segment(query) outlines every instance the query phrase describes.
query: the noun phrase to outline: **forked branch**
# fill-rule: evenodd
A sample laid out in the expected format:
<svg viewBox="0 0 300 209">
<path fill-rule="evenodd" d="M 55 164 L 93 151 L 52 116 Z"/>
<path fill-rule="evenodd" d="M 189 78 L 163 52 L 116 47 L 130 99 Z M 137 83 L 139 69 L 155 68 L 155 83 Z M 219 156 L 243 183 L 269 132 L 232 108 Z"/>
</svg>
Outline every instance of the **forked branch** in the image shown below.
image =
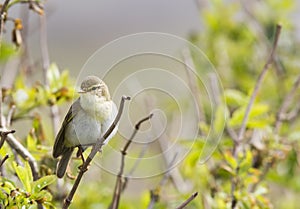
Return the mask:
<svg viewBox="0 0 300 209">
<path fill-rule="evenodd" d="M 150 114 L 150 115 L 140 120 L 135 126 L 135 128 L 131 136 L 125 145 L 123 149 L 122 151 L 121 149 L 121 154 L 122 154 L 120 170 L 118 174 L 114 191 L 112 202 L 109 208 L 112 209 L 116 209 L 119 207 L 119 203 L 121 195 L 121 191 L 123 190 L 124 182 L 122 178 L 123 178 L 124 169 L 125 165 L 125 157 L 127 153 L 127 151 L 132 141 L 139 130 L 140 127 L 142 123 L 147 121 L 150 120 L 153 115 L 154 114 Z"/>
</svg>

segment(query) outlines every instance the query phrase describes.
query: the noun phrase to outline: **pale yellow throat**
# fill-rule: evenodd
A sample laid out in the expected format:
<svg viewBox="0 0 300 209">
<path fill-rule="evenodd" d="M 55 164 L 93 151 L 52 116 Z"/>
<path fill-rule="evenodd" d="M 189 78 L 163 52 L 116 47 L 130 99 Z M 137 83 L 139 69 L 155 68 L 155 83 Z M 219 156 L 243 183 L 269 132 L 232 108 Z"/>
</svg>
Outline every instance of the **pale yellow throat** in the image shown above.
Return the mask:
<svg viewBox="0 0 300 209">
<path fill-rule="evenodd" d="M 90 116 L 95 118 L 96 120 L 101 121 L 108 119 L 110 117 L 112 110 L 112 102 L 111 100 L 107 100 L 107 98 L 103 96 L 98 96 L 89 92 L 85 93 L 80 96 L 80 104 L 83 110 L 87 112 Z"/>
</svg>

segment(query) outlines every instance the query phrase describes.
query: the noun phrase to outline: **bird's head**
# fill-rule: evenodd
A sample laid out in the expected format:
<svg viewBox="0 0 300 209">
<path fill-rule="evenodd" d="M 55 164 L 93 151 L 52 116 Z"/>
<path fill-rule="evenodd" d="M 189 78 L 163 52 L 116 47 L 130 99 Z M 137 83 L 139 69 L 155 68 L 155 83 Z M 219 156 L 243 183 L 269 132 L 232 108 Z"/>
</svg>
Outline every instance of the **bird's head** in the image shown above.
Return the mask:
<svg viewBox="0 0 300 209">
<path fill-rule="evenodd" d="M 99 78 L 95 76 L 87 76 L 82 82 L 80 87 L 80 91 L 78 91 L 78 93 L 83 94 L 87 94 L 91 96 L 95 96 L 101 98 L 102 98 L 105 100 L 110 100 L 110 96 L 107 85 Z"/>
</svg>

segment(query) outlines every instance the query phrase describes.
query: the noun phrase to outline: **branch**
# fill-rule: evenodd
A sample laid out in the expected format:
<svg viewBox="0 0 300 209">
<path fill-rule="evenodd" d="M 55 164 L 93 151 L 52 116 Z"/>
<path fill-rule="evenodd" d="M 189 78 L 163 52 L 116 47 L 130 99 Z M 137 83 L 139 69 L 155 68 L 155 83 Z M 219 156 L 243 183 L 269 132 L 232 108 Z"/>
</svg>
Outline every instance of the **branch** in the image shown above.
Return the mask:
<svg viewBox="0 0 300 209">
<path fill-rule="evenodd" d="M 133 174 L 137 168 L 141 160 L 144 156 L 149 146 L 149 144 L 145 144 L 139 154 L 137 159 L 128 173 L 127 177 L 128 176 L 132 176 Z"/>
<path fill-rule="evenodd" d="M 42 16 L 40 16 L 40 48 L 42 57 L 43 73 L 44 78 L 44 82 L 47 86 L 49 85 L 47 77 L 47 72 L 49 68 L 50 64 L 49 54 L 48 50 L 47 37 L 46 18 L 46 16 L 44 15 Z"/>
<path fill-rule="evenodd" d="M 180 172 L 179 173 L 179 169 L 175 167 L 169 174 L 177 190 L 182 193 L 185 192 L 189 189 L 186 185 Z M 168 136 L 164 131 L 158 138 L 158 140 L 159 146 L 161 150 L 168 150 L 170 145 L 169 146 L 169 141 Z M 144 97 L 145 104 L 147 105 L 147 110 L 151 111 L 151 110 L 155 109 L 155 100 L 151 95 L 147 95 L 147 97 Z M 169 162 L 172 161 L 172 157 L 171 155 L 167 155 L 165 152 L 162 152 L 163 157 L 166 164 L 167 165 L 169 165 Z M 153 129 L 164 126 L 162 125 L 160 120 L 155 120 L 153 124 L 152 124 L 154 127 L 155 128 Z"/>
<path fill-rule="evenodd" d="M 1 149 L 6 139 L 8 134 L 15 133 L 15 130 L 7 130 L 5 131 L 1 131 L 1 135 L 0 148 Z"/>
<path fill-rule="evenodd" d="M 96 143 L 93 147 L 89 155 L 86 160 L 83 164 L 72 188 L 64 202 L 63 209 L 67 209 L 71 203 L 77 189 L 82 178 L 84 174 L 87 170 L 87 168 L 99 150 L 102 148 L 103 144 L 103 143 L 109 135 L 110 135 L 117 125 L 119 121 L 123 111 L 125 100 L 130 100 L 130 97 L 124 96 L 122 96 L 118 113 L 114 121 L 107 131 L 106 131 L 104 135 L 99 138 L 98 139 Z"/>
<path fill-rule="evenodd" d="M 150 115 L 140 120 L 135 126 L 135 128 L 131 136 L 125 145 L 123 149 L 124 150 L 121 150 L 122 157 L 121 158 L 121 163 L 120 170 L 118 174 L 115 187 L 114 192 L 113 198 L 109 208 L 112 209 L 117 209 L 119 206 L 119 204 L 121 193 L 123 189 L 124 183 L 122 178 L 123 176 L 125 164 L 125 157 L 127 153 L 127 151 L 130 145 L 136 134 L 139 130 L 140 126 L 142 123 L 147 121 L 150 120 L 153 115 L 154 114 L 150 114 Z"/>
<path fill-rule="evenodd" d="M 11 0 L 5 0 L 5 1 L 2 6 L 0 12 L 0 48 L 1 48 L 3 29 L 4 31 L 4 22 L 6 17 L 7 7 L 10 1 Z"/>
<path fill-rule="evenodd" d="M 276 29 L 275 36 L 270 54 L 261 72 L 256 81 L 256 83 L 248 104 L 245 111 L 244 118 L 243 118 L 241 127 L 238 134 L 237 140 L 234 140 L 233 155 L 237 160 L 237 152 L 239 149 L 242 143 L 246 129 L 246 126 L 249 118 L 250 112 L 256 98 L 265 76 L 270 67 L 274 60 L 274 57 L 282 27 L 281 25 L 277 24 Z M 234 209 L 236 205 L 237 201 L 236 196 L 235 198 L 234 192 L 237 186 L 236 177 L 233 176 L 231 179 L 231 198 L 232 196 L 231 204 L 231 208 Z M 239 166 L 237 166 L 236 173 L 238 173 Z"/>
<path fill-rule="evenodd" d="M 7 116 L 6 127 L 10 127 L 11 125 L 12 119 L 15 112 L 16 107 L 14 104 L 9 110 Z"/>
<path fill-rule="evenodd" d="M 3 119 L 4 121 L 3 111 L 2 104 L 3 106 L 2 95 L 2 81 L 0 83 L 0 127 L 3 127 L 4 126 L 4 122 Z M 0 47 L 1 47 L 1 43 L 0 43 Z M 2 78 L 0 79 L 2 80 Z M 1 42 L 1 39 L 0 41 Z M 0 49 L 1 51 L 1 48 Z"/>
<path fill-rule="evenodd" d="M 178 209 L 182 209 L 186 207 L 196 196 L 197 198 L 198 192 L 193 193 L 186 201 L 185 201 L 177 207 L 175 208 Z"/>
<path fill-rule="evenodd" d="M 49 82 L 47 78 L 47 73 L 50 65 L 49 50 L 48 52 L 47 36 L 46 17 L 46 15 L 40 15 L 40 47 L 42 58 L 42 65 L 44 82 L 46 86 L 49 86 Z M 52 125 L 54 134 L 56 134 L 59 130 L 60 118 L 59 114 L 59 110 L 56 104 L 52 104 L 54 105 L 50 105 L 50 109 L 51 115 Z M 31 8 L 34 5 L 31 1 Z"/>
<path fill-rule="evenodd" d="M 270 54 L 266 63 L 264 66 L 262 71 L 259 76 L 257 80 L 253 91 L 248 104 L 246 108 L 245 113 L 240 130 L 238 134 L 237 143 L 238 146 L 242 141 L 244 137 L 245 132 L 247 123 L 248 121 L 250 112 L 257 95 L 267 71 L 269 70 L 270 66 L 273 62 L 274 61 L 274 57 L 275 51 L 277 47 L 280 34 L 282 26 L 278 24 L 276 27 L 276 31 L 272 49 L 271 50 Z M 236 155 L 237 146 L 235 146 L 233 154 Z"/>
<path fill-rule="evenodd" d="M 4 158 L 0 161 L 0 169 L 4 163 L 9 157 L 9 155 L 7 153 Z"/>
<path fill-rule="evenodd" d="M 193 95 L 195 97 L 198 108 L 199 116 L 199 120 L 202 122 L 206 122 L 206 120 L 203 108 L 200 97 L 201 94 L 198 87 L 196 79 L 193 79 L 192 74 L 195 73 L 193 70 L 196 69 L 191 54 L 190 50 L 187 47 L 186 49 L 182 51 L 183 60 L 185 65 L 185 69 L 188 79 L 188 84 Z"/>
<path fill-rule="evenodd" d="M 297 78 L 290 91 L 285 97 L 282 103 L 276 116 L 275 129 L 275 133 L 278 133 L 280 128 L 281 128 L 282 122 L 285 118 L 285 116 L 289 107 L 291 104 L 294 96 L 297 91 L 297 90 L 300 86 L 300 74 Z"/>
<path fill-rule="evenodd" d="M 12 133 L 8 133 L 6 136 L 6 141 L 10 146 L 13 149 L 25 160 L 29 162 L 34 180 L 36 180 L 39 178 L 38 173 L 38 167 L 37 163 L 35 159 L 27 149 L 14 137 Z M 1 130 L 0 128 L 0 132 L 6 132 L 8 131 L 4 128 L 2 128 Z"/>
</svg>

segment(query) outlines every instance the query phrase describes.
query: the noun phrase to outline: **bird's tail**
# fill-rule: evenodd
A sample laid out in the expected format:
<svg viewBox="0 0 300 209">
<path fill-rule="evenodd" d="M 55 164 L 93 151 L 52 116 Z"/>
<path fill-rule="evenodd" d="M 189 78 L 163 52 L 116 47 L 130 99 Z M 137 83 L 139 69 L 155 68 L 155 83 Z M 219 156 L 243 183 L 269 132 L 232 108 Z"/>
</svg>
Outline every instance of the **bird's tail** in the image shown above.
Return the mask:
<svg viewBox="0 0 300 209">
<path fill-rule="evenodd" d="M 62 156 L 62 157 L 59 162 L 57 168 L 56 174 L 58 178 L 62 178 L 63 177 L 65 173 L 71 156 L 73 151 L 73 148 L 70 148 L 66 149 Z"/>
</svg>

